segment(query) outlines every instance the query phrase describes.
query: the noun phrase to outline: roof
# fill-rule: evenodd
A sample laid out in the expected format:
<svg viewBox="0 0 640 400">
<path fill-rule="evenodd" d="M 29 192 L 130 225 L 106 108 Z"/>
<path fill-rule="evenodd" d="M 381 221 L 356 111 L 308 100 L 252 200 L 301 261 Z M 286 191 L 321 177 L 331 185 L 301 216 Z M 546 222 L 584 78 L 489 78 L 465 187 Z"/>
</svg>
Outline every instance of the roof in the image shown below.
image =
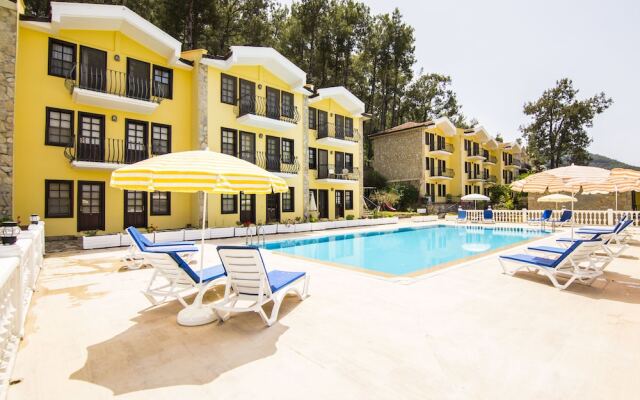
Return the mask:
<svg viewBox="0 0 640 400">
<path fill-rule="evenodd" d="M 200 62 L 204 64 L 216 67 L 223 70 L 227 70 L 236 65 L 243 65 L 247 66 L 258 65 L 263 66 L 272 73 L 297 90 L 303 91 L 306 83 L 306 73 L 301 69 L 273 48 L 269 47 L 239 46 L 231 46 L 231 51 L 225 57 L 203 57 Z"/>
<path fill-rule="evenodd" d="M 457 131 L 455 125 L 446 117 L 441 117 L 431 121 L 418 122 L 410 121 L 383 131 L 374 133 L 369 136 L 372 137 L 395 133 L 417 128 L 424 127 L 432 127 L 434 126 L 441 129 L 445 135 L 450 136 L 454 136 Z"/>
<path fill-rule="evenodd" d="M 124 6 L 99 4 L 52 2 L 50 22 L 36 19 L 22 18 L 23 22 L 26 26 L 49 33 L 55 34 L 62 30 L 119 31 L 156 53 L 166 58 L 169 64 L 177 66 L 189 67 L 180 61 L 181 49 L 181 43 L 177 40 L 150 22 Z"/>
<path fill-rule="evenodd" d="M 325 99 L 332 99 L 353 114 L 362 114 L 365 110 L 365 106 L 363 102 L 347 89 L 341 85 L 337 87 L 322 88 L 317 90 L 317 95 L 310 98 L 309 103 L 312 104 Z"/>
</svg>

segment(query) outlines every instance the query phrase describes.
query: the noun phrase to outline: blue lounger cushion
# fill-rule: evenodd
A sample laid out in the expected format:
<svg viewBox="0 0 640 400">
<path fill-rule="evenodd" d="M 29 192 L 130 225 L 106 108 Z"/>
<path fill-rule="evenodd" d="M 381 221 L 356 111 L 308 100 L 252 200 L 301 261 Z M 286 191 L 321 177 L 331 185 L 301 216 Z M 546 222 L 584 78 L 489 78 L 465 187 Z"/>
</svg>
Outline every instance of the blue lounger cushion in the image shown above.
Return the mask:
<svg viewBox="0 0 640 400">
<path fill-rule="evenodd" d="M 502 258 L 509 260 L 527 263 L 540 266 L 546 267 L 553 268 L 557 260 L 525 254 L 512 254 L 514 255 L 509 255 L 499 256 Z"/>
<path fill-rule="evenodd" d="M 267 276 L 271 289 L 273 294 L 287 285 L 305 276 L 305 272 L 293 272 L 277 270 L 272 271 L 268 272 Z"/>
<path fill-rule="evenodd" d="M 218 265 L 209 267 L 203 269 L 202 274 L 202 282 L 206 283 L 207 282 L 220 278 L 226 275 L 226 273 L 222 265 Z M 172 259 L 178 264 L 180 268 L 184 270 L 195 283 L 200 282 L 200 277 L 198 272 L 194 271 L 189 264 L 184 261 L 176 252 L 168 252 Z"/>
<path fill-rule="evenodd" d="M 566 248 L 551 246 L 531 246 L 533 247 L 528 247 L 529 250 L 540 251 L 557 254 L 562 254 L 567 250 Z"/>
</svg>

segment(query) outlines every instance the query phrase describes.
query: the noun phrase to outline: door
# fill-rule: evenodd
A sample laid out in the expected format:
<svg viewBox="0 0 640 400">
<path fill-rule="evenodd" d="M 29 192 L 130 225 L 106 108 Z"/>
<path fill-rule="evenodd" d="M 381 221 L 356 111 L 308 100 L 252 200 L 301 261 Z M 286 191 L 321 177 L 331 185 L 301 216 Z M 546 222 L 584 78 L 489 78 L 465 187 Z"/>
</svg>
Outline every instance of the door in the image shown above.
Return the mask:
<svg viewBox="0 0 640 400">
<path fill-rule="evenodd" d="M 148 100 L 150 97 L 150 64 L 148 63 L 137 60 L 131 58 L 127 58 L 127 96 L 134 98 Z"/>
<path fill-rule="evenodd" d="M 328 190 L 318 190 L 317 205 L 320 219 L 321 218 L 329 218 L 329 207 L 328 198 L 329 198 L 328 194 Z"/>
<path fill-rule="evenodd" d="M 255 83 L 244 79 L 240 79 L 240 97 L 239 101 L 240 111 L 240 116 L 247 114 L 255 114 L 255 98 L 256 92 Z"/>
<path fill-rule="evenodd" d="M 335 218 L 344 218 L 344 191 L 342 190 L 335 190 Z"/>
<path fill-rule="evenodd" d="M 344 139 L 344 116 L 336 114 L 335 117 L 335 137 L 340 139 Z"/>
<path fill-rule="evenodd" d="M 266 194 L 266 224 L 272 223 L 276 223 L 280 221 L 280 194 Z"/>
<path fill-rule="evenodd" d="M 248 194 L 240 193 L 240 219 L 241 223 L 251 223 L 255 224 L 256 220 L 255 215 L 255 194 Z"/>
<path fill-rule="evenodd" d="M 318 158 L 318 162 L 317 169 L 318 179 L 323 179 L 328 178 L 328 151 L 326 150 L 318 149 L 317 154 Z"/>
<path fill-rule="evenodd" d="M 318 112 L 317 119 L 317 129 L 318 139 L 327 137 L 328 135 L 328 115 L 326 111 L 317 110 L 317 114 Z"/>
<path fill-rule="evenodd" d="M 344 174 L 345 164 L 345 160 L 344 153 L 342 152 L 337 152 L 336 150 L 335 155 L 335 171 L 334 173 L 341 179 Z"/>
<path fill-rule="evenodd" d="M 101 50 L 83 46 L 81 46 L 80 69 L 80 87 L 83 88 L 102 92 L 106 91 L 107 83 L 106 58 L 107 53 Z"/>
<path fill-rule="evenodd" d="M 131 226 L 138 228 L 144 228 L 148 226 L 147 221 L 147 193 L 140 191 L 130 191 L 124 190 L 124 228 Z"/>
<path fill-rule="evenodd" d="M 104 182 L 84 181 L 78 181 L 77 226 L 77 231 L 101 230 L 105 230 L 105 206 L 104 193 L 105 189 Z"/>
<path fill-rule="evenodd" d="M 81 161 L 104 162 L 105 121 L 103 115 L 84 113 L 80 112 L 78 115 L 78 133 L 76 155 L 76 159 Z"/>
<path fill-rule="evenodd" d="M 240 132 L 239 149 L 239 158 L 254 164 L 256 163 L 256 158 L 255 149 L 256 141 L 254 133 L 246 132 Z"/>
<path fill-rule="evenodd" d="M 281 149 L 280 144 L 280 137 L 266 136 L 266 169 L 269 171 L 279 172 L 280 170 Z"/>
<path fill-rule="evenodd" d="M 267 117 L 275 119 L 280 119 L 280 91 L 269 87 L 266 87 L 266 111 Z"/>
<path fill-rule="evenodd" d="M 148 158 L 147 152 L 148 144 L 148 123 L 143 121 L 126 120 L 125 124 L 126 128 L 125 135 L 125 163 L 134 163 Z"/>
</svg>

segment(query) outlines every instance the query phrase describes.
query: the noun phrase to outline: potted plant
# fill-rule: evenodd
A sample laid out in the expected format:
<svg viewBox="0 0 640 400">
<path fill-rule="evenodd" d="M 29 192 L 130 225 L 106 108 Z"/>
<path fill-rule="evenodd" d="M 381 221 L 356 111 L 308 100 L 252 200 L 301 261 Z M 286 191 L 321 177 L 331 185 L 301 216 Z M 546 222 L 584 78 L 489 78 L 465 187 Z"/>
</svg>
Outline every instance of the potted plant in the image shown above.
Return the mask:
<svg viewBox="0 0 640 400">
<path fill-rule="evenodd" d="M 83 232 L 82 243 L 83 249 L 93 249 L 114 247 L 118 247 L 121 243 L 121 239 L 120 234 L 113 234 L 97 235 L 97 231 L 93 230 Z"/>
</svg>

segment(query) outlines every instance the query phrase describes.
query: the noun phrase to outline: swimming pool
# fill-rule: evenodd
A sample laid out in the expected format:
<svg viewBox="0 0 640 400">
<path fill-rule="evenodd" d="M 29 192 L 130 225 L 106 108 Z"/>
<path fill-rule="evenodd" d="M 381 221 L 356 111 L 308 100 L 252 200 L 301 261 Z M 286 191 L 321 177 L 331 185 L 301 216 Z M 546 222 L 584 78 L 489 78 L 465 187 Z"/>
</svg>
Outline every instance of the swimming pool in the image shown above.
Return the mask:
<svg viewBox="0 0 640 400">
<path fill-rule="evenodd" d="M 436 225 L 427 227 L 407 227 L 389 230 L 338 235 L 271 242 L 264 245 L 266 249 L 292 255 L 359 268 L 391 275 L 403 275 L 438 266 L 442 264 L 491 251 L 510 245 L 546 235 L 539 230 L 513 227 L 457 226 Z"/>
</svg>

